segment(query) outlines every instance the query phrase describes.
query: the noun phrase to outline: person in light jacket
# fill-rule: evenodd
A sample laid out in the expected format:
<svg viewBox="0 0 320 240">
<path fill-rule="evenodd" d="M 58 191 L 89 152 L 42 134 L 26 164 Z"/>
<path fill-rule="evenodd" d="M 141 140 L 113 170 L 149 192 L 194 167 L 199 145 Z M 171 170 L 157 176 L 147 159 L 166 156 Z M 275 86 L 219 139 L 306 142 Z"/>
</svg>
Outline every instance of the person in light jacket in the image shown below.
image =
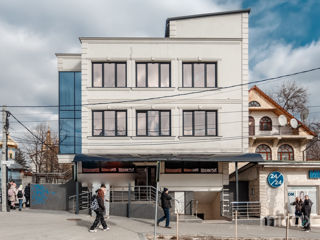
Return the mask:
<svg viewBox="0 0 320 240">
<path fill-rule="evenodd" d="M 172 228 L 168 225 L 170 225 L 170 215 L 171 201 L 169 201 L 173 198 L 168 194 L 168 189 L 166 188 L 165 187 L 161 195 L 161 205 L 163 209 L 164 212 L 164 216 L 159 219 L 158 218 L 157 225 L 159 225 L 159 223 L 165 220 L 166 220 L 165 228 Z"/>
<path fill-rule="evenodd" d="M 15 207 L 15 203 L 17 200 L 17 195 L 16 197 L 17 192 L 16 190 L 16 186 L 13 182 L 13 185 L 12 183 L 8 191 L 8 198 L 10 202 L 10 209 L 15 209 L 13 210 L 17 209 Z"/>
</svg>

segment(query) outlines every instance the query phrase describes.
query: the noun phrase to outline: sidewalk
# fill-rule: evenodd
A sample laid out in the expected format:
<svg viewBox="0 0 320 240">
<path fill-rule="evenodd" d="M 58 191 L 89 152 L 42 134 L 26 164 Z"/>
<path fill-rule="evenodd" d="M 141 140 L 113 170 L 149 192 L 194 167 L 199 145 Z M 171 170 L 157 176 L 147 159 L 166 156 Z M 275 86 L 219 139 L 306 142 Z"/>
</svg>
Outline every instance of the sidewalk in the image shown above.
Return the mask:
<svg viewBox="0 0 320 240">
<path fill-rule="evenodd" d="M 145 236 L 153 236 L 153 221 L 142 219 L 131 219 L 113 216 L 107 221 L 111 229 L 107 232 L 99 231 L 96 233 L 89 233 L 88 230 L 94 219 L 86 215 L 75 215 L 64 212 L 31 210 L 28 209 L 21 212 L 17 211 L 12 211 L 8 213 L 0 213 L 0 238 L 4 240 L 59 240 L 69 239 L 72 240 L 98 240 L 102 239 L 119 240 L 125 239 L 136 240 L 143 240 L 148 238 Z M 195 223 L 179 223 L 179 229 L 180 235 L 189 236 L 212 236 L 222 238 L 230 238 L 234 237 L 234 225 L 228 222 L 219 221 L 221 222 Z M 238 225 L 238 236 L 247 239 L 279 239 L 285 237 L 285 229 L 283 228 L 248 225 Z M 320 229 L 313 228 L 311 232 L 307 233 L 299 230 L 294 230 L 290 229 L 289 234 L 290 238 L 294 237 L 297 239 L 319 239 L 320 233 Z M 166 229 L 162 227 L 158 227 L 158 233 L 165 236 L 174 236 L 176 232 L 175 223 L 171 223 L 172 229 Z"/>
</svg>

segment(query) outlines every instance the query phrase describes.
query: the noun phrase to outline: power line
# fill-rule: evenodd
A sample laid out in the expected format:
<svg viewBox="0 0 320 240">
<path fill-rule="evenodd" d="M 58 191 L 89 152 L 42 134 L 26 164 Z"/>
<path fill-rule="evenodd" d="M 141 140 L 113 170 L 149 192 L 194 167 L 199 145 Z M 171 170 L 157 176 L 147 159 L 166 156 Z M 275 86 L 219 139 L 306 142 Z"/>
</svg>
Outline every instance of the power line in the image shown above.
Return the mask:
<svg viewBox="0 0 320 240">
<path fill-rule="evenodd" d="M 155 100 L 159 99 L 163 99 L 173 97 L 177 97 L 190 95 L 208 92 L 212 92 L 217 91 L 224 89 L 229 89 L 231 88 L 245 86 L 245 85 L 258 84 L 264 82 L 272 81 L 278 79 L 285 78 L 301 74 L 303 74 L 315 71 L 320 70 L 320 66 L 315 68 L 309 69 L 297 72 L 292 73 L 264 79 L 250 82 L 231 85 L 230 86 L 220 87 L 212 89 L 207 89 L 203 90 L 184 93 L 181 93 L 175 94 L 149 98 L 137 99 L 119 101 L 109 102 L 104 102 L 76 105 L 41 105 L 29 105 L 31 106 L 23 105 L 9 105 L 6 107 L 15 108 L 51 108 L 64 107 L 89 106 L 101 105 L 110 104 L 117 104 L 124 103 L 137 102 Z"/>
</svg>

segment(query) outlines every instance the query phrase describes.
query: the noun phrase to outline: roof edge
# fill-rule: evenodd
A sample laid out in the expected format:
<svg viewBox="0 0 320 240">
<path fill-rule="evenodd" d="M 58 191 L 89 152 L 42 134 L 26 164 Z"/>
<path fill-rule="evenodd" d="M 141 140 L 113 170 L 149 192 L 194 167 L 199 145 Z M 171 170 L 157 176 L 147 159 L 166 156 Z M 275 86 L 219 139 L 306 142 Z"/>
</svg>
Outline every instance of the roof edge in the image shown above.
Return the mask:
<svg viewBox="0 0 320 240">
<path fill-rule="evenodd" d="M 59 57 L 62 56 L 81 56 L 81 53 L 55 53 L 55 56 Z"/>
</svg>

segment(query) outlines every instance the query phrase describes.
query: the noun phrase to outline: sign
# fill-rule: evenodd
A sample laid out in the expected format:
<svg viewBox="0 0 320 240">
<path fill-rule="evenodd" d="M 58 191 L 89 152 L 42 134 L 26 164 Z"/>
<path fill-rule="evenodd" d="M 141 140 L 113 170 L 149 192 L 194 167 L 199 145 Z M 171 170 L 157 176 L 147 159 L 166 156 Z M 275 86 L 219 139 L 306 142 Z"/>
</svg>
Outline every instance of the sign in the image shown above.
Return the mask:
<svg viewBox="0 0 320 240">
<path fill-rule="evenodd" d="M 312 179 L 319 179 L 320 177 L 320 170 L 309 170 L 309 178 Z"/>
<path fill-rule="evenodd" d="M 283 184 L 284 180 L 284 178 L 282 174 L 282 173 L 276 171 L 271 173 L 270 173 L 267 178 L 268 183 L 271 187 L 275 188 L 279 187 Z"/>
</svg>

